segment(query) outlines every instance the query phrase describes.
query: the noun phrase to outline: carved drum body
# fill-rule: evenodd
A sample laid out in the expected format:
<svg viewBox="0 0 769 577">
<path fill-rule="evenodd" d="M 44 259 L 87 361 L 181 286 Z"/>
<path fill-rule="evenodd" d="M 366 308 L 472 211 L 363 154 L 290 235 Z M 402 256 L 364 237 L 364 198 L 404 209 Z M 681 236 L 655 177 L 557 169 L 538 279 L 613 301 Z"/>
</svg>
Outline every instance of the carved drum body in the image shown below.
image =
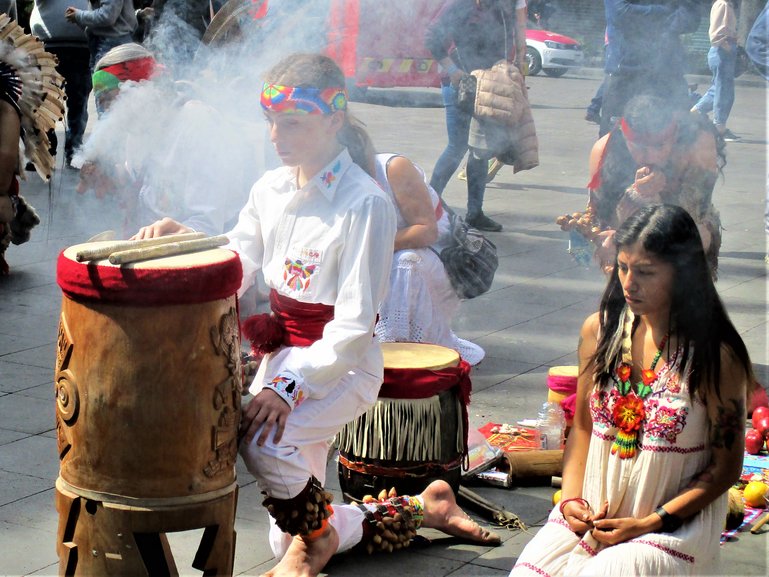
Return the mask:
<svg viewBox="0 0 769 577">
<path fill-rule="evenodd" d="M 166 530 L 160 510 L 192 508 L 226 497 L 234 508 L 236 491 L 235 474 L 241 386 L 240 347 L 236 294 L 242 275 L 239 258 L 231 250 L 218 249 L 113 267 L 105 260 L 81 263 L 74 258 L 80 249 L 100 244 L 94 243 L 67 248 L 59 257 L 57 280 L 63 292 L 55 378 L 57 435 L 60 461 L 59 494 L 89 502 L 153 512 L 157 532 L 180 529 L 178 523 Z M 81 532 L 81 540 L 96 548 L 86 533 Z M 128 564 L 114 572 L 132 570 Z M 106 571 L 103 567 L 91 566 L 91 570 Z"/>
</svg>

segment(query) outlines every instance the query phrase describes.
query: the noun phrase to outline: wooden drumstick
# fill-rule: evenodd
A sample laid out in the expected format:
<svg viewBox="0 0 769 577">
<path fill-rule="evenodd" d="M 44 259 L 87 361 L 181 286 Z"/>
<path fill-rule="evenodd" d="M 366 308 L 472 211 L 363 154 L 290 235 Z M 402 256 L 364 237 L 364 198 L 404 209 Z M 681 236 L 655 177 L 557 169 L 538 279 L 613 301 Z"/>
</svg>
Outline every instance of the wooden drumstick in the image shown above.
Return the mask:
<svg viewBox="0 0 769 577">
<path fill-rule="evenodd" d="M 103 259 L 108 257 L 112 254 L 121 251 L 165 244 L 174 242 L 200 239 L 206 237 L 205 233 L 199 232 L 192 232 L 190 233 L 183 233 L 148 239 L 130 241 L 117 241 L 100 247 L 89 249 L 84 249 L 77 252 L 75 257 L 78 262 Z"/>
<path fill-rule="evenodd" d="M 768 521 L 769 521 L 769 513 L 765 513 L 762 518 L 751 526 L 750 533 L 755 534 L 757 534 L 759 529 Z"/>
<path fill-rule="evenodd" d="M 230 239 L 225 235 L 221 235 L 213 237 L 170 243 L 116 252 L 109 256 L 109 262 L 114 265 L 125 264 L 138 261 L 177 255 L 185 253 L 207 250 L 228 244 Z"/>
</svg>

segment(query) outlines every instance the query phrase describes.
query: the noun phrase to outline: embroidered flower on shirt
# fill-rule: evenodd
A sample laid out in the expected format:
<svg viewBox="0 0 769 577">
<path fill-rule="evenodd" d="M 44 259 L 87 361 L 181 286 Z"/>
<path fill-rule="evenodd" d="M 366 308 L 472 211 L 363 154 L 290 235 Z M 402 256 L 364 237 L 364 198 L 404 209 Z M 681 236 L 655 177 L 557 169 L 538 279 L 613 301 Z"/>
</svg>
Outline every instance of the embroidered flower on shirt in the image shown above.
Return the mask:
<svg viewBox="0 0 769 577">
<path fill-rule="evenodd" d="M 329 188 L 336 179 L 337 174 L 341 171 L 341 162 L 337 161 L 337 163 L 332 167 L 330 171 L 326 171 L 321 177 L 321 181 Z"/>
<path fill-rule="evenodd" d="M 597 391 L 593 392 L 590 398 L 590 410 L 593 422 L 602 424 L 606 427 L 613 427 L 612 412 L 613 406 L 616 401 L 615 396 L 611 394 L 617 392 L 612 388 L 610 392 L 604 391 Z"/>
<path fill-rule="evenodd" d="M 675 394 L 681 392 L 681 385 L 680 378 L 677 372 L 672 372 L 669 376 L 666 384 L 668 391 Z"/>
<path fill-rule="evenodd" d="M 677 408 L 667 405 L 661 405 L 659 401 L 655 399 L 650 399 L 646 401 L 646 406 L 648 418 L 644 426 L 644 434 L 653 439 L 666 441 L 672 444 L 676 442 L 677 437 L 685 427 L 688 410 L 686 407 Z"/>
<path fill-rule="evenodd" d="M 294 260 L 287 258 L 284 265 L 283 279 L 290 288 L 295 291 L 303 292 L 307 290 L 310 284 L 311 277 L 316 270 L 316 265 L 305 265 L 303 261 L 298 259 Z"/>
</svg>

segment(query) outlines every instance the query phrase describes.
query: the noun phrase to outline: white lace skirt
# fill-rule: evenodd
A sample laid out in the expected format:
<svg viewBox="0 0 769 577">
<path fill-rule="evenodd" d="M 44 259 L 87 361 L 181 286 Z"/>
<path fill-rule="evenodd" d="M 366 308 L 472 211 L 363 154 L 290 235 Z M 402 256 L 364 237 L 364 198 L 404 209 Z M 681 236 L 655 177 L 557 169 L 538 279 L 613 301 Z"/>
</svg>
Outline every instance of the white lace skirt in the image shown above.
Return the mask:
<svg viewBox="0 0 769 577">
<path fill-rule="evenodd" d="M 451 285 L 442 263 L 437 255 L 429 249 L 406 249 L 395 252 L 390 277 L 390 290 L 379 311 L 379 320 L 376 327 L 376 335 L 381 342 L 417 342 L 441 345 L 458 351 L 461 357 L 471 365 L 479 363 L 486 354 L 481 347 L 469 341 L 458 338 L 451 329 L 451 322 L 459 307 L 460 302 Z"/>
</svg>

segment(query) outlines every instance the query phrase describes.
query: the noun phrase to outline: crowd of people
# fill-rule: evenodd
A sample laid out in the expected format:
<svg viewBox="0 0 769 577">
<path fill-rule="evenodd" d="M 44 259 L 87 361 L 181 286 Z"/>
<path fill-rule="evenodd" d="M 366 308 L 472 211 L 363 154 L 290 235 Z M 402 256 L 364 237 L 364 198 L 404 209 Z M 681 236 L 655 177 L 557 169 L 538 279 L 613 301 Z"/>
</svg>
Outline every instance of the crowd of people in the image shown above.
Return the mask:
<svg viewBox="0 0 769 577">
<path fill-rule="evenodd" d="M 384 370 L 380 342 L 425 342 L 455 349 L 472 366 L 484 360 L 483 348 L 454 334 L 451 323 L 460 304 L 439 255 L 450 241 L 447 207 L 440 196 L 467 153 L 467 224 L 490 234 L 503 228 L 482 212 L 489 162 L 504 153 L 508 131 L 461 106 L 461 85 L 470 72 L 505 61 L 525 76 L 526 0 L 448 0 L 426 31 L 425 44 L 439 63 L 448 141 L 430 176 L 402 154 L 381 153 L 350 109 L 342 69 L 329 57 L 301 51 L 280 59 L 262 77 L 258 99 L 274 154 L 270 162 L 254 162 L 256 142 L 234 141 L 219 107 L 189 89 L 195 79 L 177 83 L 158 55 L 136 41 L 137 11 L 133 1 L 37 2 L 32 24 L 48 49 L 59 57 L 68 95 L 65 162 L 80 169 L 80 191 L 115 198 L 126 217 L 125 236 L 142 239 L 187 232 L 225 233 L 244 270 L 240 296 L 260 281 L 268 292 L 269 312 L 244 322 L 259 364 L 240 423 L 240 455 L 266 497 L 264 503 L 270 517 L 269 543 L 278 562 L 268 575 L 317 575 L 335 553 L 382 541 L 385 529 L 406 543 L 421 525 L 482 544 L 499 544 L 500 538 L 466 517 L 446 482 L 432 482 L 421 494 L 393 496 L 358 505 L 332 504 L 325 477 L 331 438 L 376 401 Z M 734 90 L 727 77 L 735 31 L 728 1 L 714 0 L 711 20 L 713 88 L 690 110 L 681 62 L 660 59 L 680 53 L 680 35 L 696 29 L 700 13 L 694 0 L 653 4 L 606 0 L 607 55 L 600 116 L 601 136 L 590 153 L 587 209 L 595 257 L 608 279 L 599 310 L 583 323 L 578 350 L 580 370 L 575 419 L 565 454 L 562 501 L 520 556 L 511 574 L 694 575 L 716 563 L 728 489 L 741 471 L 746 400 L 754 381 L 749 355 L 714 288 L 722 230 L 711 192 L 725 164 L 724 138 Z M 14 187 L 20 129 L 11 78 L 0 95 L 0 189 Z M 151 149 L 131 144 L 131 130 L 115 120 L 131 96 L 168 112 Z M 235 155 L 238 165 L 272 168 L 256 174 L 247 169 L 221 187 L 221 169 Z M 98 116 L 92 138 L 84 141 L 88 95 L 93 90 Z M 193 145 L 203 132 L 220 145 L 221 159 Z M 106 141 L 113 150 L 108 158 L 102 154 Z M 660 35 L 650 44 L 649 29 Z"/>
</svg>

